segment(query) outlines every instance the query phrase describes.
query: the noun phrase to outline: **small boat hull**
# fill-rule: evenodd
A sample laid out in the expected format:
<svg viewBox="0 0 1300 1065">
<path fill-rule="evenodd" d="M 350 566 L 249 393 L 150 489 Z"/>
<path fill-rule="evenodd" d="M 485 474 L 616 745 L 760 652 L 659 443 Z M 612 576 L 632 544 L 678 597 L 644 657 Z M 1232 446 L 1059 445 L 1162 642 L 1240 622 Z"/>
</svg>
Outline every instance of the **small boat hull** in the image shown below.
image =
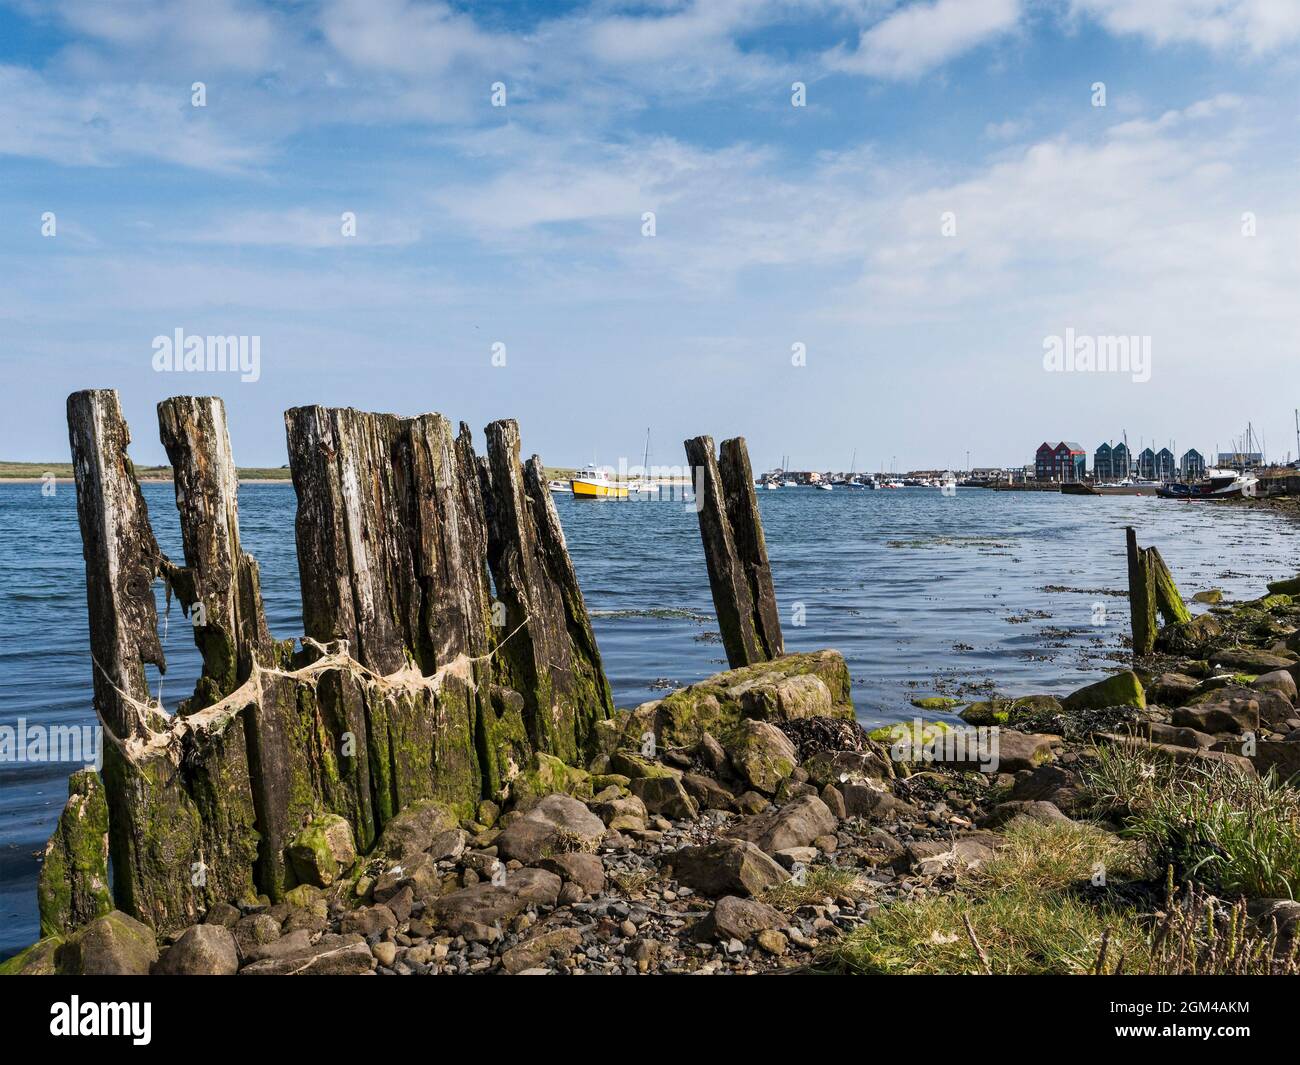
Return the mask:
<svg viewBox="0 0 1300 1065">
<path fill-rule="evenodd" d="M 571 488 L 575 499 L 627 499 L 629 492 L 626 486 L 575 479 L 571 481 Z"/>
</svg>

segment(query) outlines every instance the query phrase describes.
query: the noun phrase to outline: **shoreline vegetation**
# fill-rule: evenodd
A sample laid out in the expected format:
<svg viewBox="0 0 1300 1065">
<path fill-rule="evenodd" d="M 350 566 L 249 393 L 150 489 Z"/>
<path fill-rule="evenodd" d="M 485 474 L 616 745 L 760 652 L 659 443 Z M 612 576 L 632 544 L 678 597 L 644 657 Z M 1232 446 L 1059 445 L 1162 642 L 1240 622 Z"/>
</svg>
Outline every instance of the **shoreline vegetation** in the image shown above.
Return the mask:
<svg viewBox="0 0 1300 1065">
<path fill-rule="evenodd" d="M 485 482 L 467 440 L 453 438 L 446 423 L 297 407 L 298 461 L 311 483 L 310 528 L 372 517 L 329 510 L 354 461 L 385 479 L 376 518 L 403 529 L 399 490 L 420 491 L 421 468 L 389 470 L 412 436 L 442 452 L 453 477 L 438 502 L 466 549 L 478 544 L 500 597 L 530 605 L 492 632 L 484 608 L 467 618 L 486 652 L 430 669 L 420 611 L 389 617 L 390 630 L 360 628 L 366 617 L 328 619 L 337 644 L 268 640 L 252 560 L 238 554 L 234 513 L 208 504 L 232 464 L 210 427 L 225 423 L 216 401 L 166 401 L 165 436 L 191 488 L 180 511 L 187 544 L 215 552 L 177 566 L 160 556 L 135 501 L 115 393 L 77 393 L 68 404 L 76 440 L 104 463 L 100 480 L 79 484 L 95 541 L 105 528 L 129 531 L 113 557 L 156 568 L 190 607 L 213 596 L 244 615 L 237 626 L 195 628 L 206 665 L 192 704 L 163 721 L 132 669 L 116 678 L 100 717 L 129 737 L 113 748 L 113 773 L 77 772 L 39 875 L 42 940 L 0 965 L 0 974 L 455 974 L 642 973 L 1121 974 L 1296 973 L 1300 935 L 1300 576 L 1288 575 L 1245 603 L 1198 592 L 1206 611 L 1193 617 L 1154 547 L 1132 553 L 1145 625 L 1166 622 L 1130 667 L 1060 698 L 1045 694 L 960 703 L 918 693 L 916 721 L 867 732 L 855 719 L 848 668 L 837 650 L 785 654 L 744 440 L 687 442 L 704 494 L 698 517 L 729 670 L 631 709 L 613 708 L 539 463 L 521 466 L 514 423 L 489 425 Z M 373 579 L 414 588 L 403 558 L 319 580 L 336 562 L 309 553 L 299 565 L 320 616 Z M 148 581 L 119 586 L 138 598 L 91 617 L 91 643 L 117 632 L 118 611 L 149 621 Z M 174 856 L 215 841 L 223 847 L 200 891 Z M 333 755 L 333 724 L 358 714 L 367 750 L 351 760 Z M 459 777 L 428 778 L 423 744 L 466 761 Z M 483 572 L 451 569 L 468 600 L 486 607 Z M 557 689 L 556 658 L 570 658 L 585 687 Z M 312 468 L 327 436 L 345 465 Z M 307 739 L 279 752 L 269 727 Z M 182 839 L 171 811 L 192 819 L 195 837 Z M 111 563 L 97 547 L 86 552 L 88 572 Z M 506 567 L 510 559 L 542 560 L 537 573 Z M 463 737 L 445 730 L 468 710 L 471 728 Z M 357 441 L 394 450 L 355 459 Z M 262 745 L 242 744 L 242 729 L 264 729 Z M 383 812 L 361 807 L 368 794 L 392 802 Z M 474 492 L 491 493 L 486 527 Z M 136 911 L 118 909 L 126 882 Z M 187 778 L 163 771 L 181 757 Z M 433 710 L 442 733 L 422 732 Z"/>
</svg>

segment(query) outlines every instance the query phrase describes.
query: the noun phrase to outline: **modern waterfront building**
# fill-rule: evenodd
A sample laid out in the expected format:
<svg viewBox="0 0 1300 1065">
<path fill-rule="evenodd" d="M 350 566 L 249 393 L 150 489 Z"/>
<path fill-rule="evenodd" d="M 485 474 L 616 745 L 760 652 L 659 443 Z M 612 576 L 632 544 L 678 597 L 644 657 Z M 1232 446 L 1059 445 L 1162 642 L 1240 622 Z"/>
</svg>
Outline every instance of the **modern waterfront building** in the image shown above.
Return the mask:
<svg viewBox="0 0 1300 1065">
<path fill-rule="evenodd" d="M 1204 457 L 1194 449 L 1190 449 L 1181 457 L 1180 466 L 1182 479 L 1187 481 L 1196 480 L 1205 476 L 1206 464 Z"/>
<path fill-rule="evenodd" d="M 1064 482 L 1082 481 L 1085 477 L 1087 454 L 1078 443 L 1063 441 L 1055 445 L 1045 442 L 1037 449 L 1035 459 L 1035 475 L 1037 480 Z"/>
<path fill-rule="evenodd" d="M 1104 442 L 1094 451 L 1093 472 L 1094 480 L 1102 482 L 1114 480 L 1115 476 L 1113 470 L 1112 449 L 1109 443 Z"/>
<path fill-rule="evenodd" d="M 1175 480 L 1176 470 L 1175 457 L 1170 449 L 1164 447 L 1156 454 L 1155 461 L 1156 479 L 1166 483 Z"/>
<path fill-rule="evenodd" d="M 1148 447 L 1137 456 L 1136 463 L 1136 473 L 1138 478 L 1145 480 L 1154 480 L 1156 476 L 1156 456 L 1154 451 Z"/>
<path fill-rule="evenodd" d="M 1116 481 L 1122 480 L 1130 476 L 1132 471 L 1132 455 L 1127 445 L 1121 441 L 1112 447 L 1111 452 L 1112 479 Z"/>
</svg>

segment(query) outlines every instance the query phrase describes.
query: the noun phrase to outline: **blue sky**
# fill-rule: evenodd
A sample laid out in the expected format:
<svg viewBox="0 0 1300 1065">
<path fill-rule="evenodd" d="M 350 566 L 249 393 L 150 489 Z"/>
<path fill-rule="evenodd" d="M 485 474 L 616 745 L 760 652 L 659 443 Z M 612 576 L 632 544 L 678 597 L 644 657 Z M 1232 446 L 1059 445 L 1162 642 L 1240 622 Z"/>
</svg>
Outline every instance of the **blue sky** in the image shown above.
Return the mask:
<svg viewBox="0 0 1300 1065">
<path fill-rule="evenodd" d="M 283 409 L 311 402 L 413 413 L 436 409 L 475 428 L 502 416 L 520 420 L 526 448 L 554 464 L 639 458 L 648 426 L 656 462 L 679 463 L 684 436 L 745 434 L 758 469 L 788 454 L 797 467 L 909 466 L 1022 464 L 1043 439 L 1115 439 L 1225 449 L 1251 420 L 1275 456 L 1296 449 L 1292 409 L 1300 403 L 1300 205 L 1297 201 L 1300 5 L 1290 0 L 753 0 L 460 4 L 390 0 L 258 3 L 251 0 L 0 0 L 0 344 L 7 373 L 0 395 L 0 459 L 66 459 L 65 395 L 84 386 L 119 388 L 142 463 L 162 459 L 153 406 L 170 393 L 224 395 L 237 461 L 248 466 L 284 462 Z M 174 333 L 260 336 L 261 378 L 154 372 L 152 339 Z M 1150 337 L 1151 377 L 1044 370 L 1045 337 L 1075 335 Z M 806 85 L 806 107 L 791 106 L 793 82 Z M 205 83 L 206 107 L 191 106 L 193 83 Z M 493 83 L 506 85 L 506 106 L 492 107 Z M 343 212 L 356 214 L 356 236 L 341 233 Z"/>
</svg>

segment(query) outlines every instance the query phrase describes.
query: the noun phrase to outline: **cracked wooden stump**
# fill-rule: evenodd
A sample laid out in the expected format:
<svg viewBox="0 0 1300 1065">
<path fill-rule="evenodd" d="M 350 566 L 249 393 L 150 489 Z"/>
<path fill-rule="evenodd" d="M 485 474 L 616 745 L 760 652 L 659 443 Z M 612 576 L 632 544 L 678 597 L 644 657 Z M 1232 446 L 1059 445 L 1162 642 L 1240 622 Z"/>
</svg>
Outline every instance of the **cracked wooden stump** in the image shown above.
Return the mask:
<svg viewBox="0 0 1300 1065">
<path fill-rule="evenodd" d="M 488 523 L 488 557 L 498 600 L 504 606 L 503 645 L 497 658 L 500 684 L 523 695 L 525 728 L 532 746 L 572 763 L 581 760 L 593 737 L 596 723 L 612 716 L 614 706 L 585 603 L 576 578 L 539 457 L 533 456 L 525 466 L 520 463 L 520 440 L 517 422 L 503 419 L 486 426 L 487 456 L 484 493 Z"/>
<path fill-rule="evenodd" d="M 300 652 L 267 632 L 257 564 L 240 546 L 236 474 L 222 402 L 212 397 L 176 397 L 159 404 L 160 433 L 172 463 L 185 559 L 181 566 L 159 551 L 126 448 L 130 439 L 115 392 L 89 390 L 69 397 L 68 414 L 86 566 L 96 710 L 106 731 L 104 781 L 116 905 L 162 931 L 192 924 L 212 902 L 282 897 L 298 881 L 287 852 L 294 837 L 317 816 L 336 813 L 348 821 L 360 850 L 367 852 L 388 819 L 420 799 L 440 800 L 454 817 L 471 817 L 480 798 L 496 794 L 538 749 L 572 760 L 582 753 L 595 722 L 613 711 L 609 688 L 538 459 L 520 467 L 516 429 L 512 448 L 497 446 L 495 477 L 474 453 L 469 430 L 433 413 L 411 418 L 308 406 L 285 413 L 292 473 L 298 498 L 297 541 L 306 631 Z M 145 665 L 165 668 L 152 583 L 162 578 L 190 618 L 204 667 L 194 692 L 170 718 L 149 696 Z M 64 925 L 89 907 L 63 904 L 46 879 L 47 908 Z M 515 626 L 492 599 L 489 557 L 500 598 L 515 605 Z M 496 572 L 496 561 L 507 555 L 528 561 Z M 58 855 L 90 851 L 63 841 Z"/>
<path fill-rule="evenodd" d="M 783 639 L 753 479 L 744 438 L 723 441 L 720 460 L 715 455 L 712 437 L 702 436 L 685 441 L 686 458 L 692 469 L 700 526 L 712 594 L 723 643 L 731 669 L 767 661 L 784 654 Z"/>
<path fill-rule="evenodd" d="M 180 927 L 193 921 L 209 899 L 245 899 L 252 894 L 251 859 L 255 834 L 242 726 L 211 736 L 172 729 L 165 715 L 154 706 L 146 683 L 145 664 L 167 668 L 158 638 L 153 580 L 171 565 L 158 548 L 127 451 L 130 437 L 115 391 L 90 389 L 68 397 L 68 418 L 86 570 L 95 707 L 105 732 L 104 773 L 116 905 L 161 928 Z"/>
</svg>

